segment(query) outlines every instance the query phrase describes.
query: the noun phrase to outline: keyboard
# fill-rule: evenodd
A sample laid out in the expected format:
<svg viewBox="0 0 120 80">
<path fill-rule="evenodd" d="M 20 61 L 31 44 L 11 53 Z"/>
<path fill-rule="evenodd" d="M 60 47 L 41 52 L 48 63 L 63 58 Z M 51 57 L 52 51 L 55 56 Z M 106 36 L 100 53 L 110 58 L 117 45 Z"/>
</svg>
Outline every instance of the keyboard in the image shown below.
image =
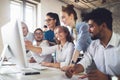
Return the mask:
<svg viewBox="0 0 120 80">
<path fill-rule="evenodd" d="M 22 72 L 19 70 L 21 69 L 19 69 L 15 66 L 2 66 L 0 69 L 0 74 L 14 74 Z"/>
<path fill-rule="evenodd" d="M 48 67 L 42 66 L 40 65 L 42 64 L 34 63 L 29 63 L 29 67 L 35 69 L 40 70 L 44 70 L 48 69 Z"/>
</svg>

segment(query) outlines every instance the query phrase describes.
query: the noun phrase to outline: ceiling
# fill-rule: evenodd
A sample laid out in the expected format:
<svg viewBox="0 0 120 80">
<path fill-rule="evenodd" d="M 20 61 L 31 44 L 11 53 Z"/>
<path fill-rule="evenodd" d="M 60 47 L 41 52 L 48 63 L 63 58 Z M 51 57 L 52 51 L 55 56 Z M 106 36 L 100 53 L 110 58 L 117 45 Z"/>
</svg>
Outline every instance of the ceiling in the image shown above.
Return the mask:
<svg viewBox="0 0 120 80">
<path fill-rule="evenodd" d="M 86 9 L 95 8 L 101 6 L 103 6 L 107 4 L 112 4 L 113 3 L 120 2 L 120 0 L 58 0 L 68 4 L 73 4 L 76 8 L 81 9 Z"/>
</svg>

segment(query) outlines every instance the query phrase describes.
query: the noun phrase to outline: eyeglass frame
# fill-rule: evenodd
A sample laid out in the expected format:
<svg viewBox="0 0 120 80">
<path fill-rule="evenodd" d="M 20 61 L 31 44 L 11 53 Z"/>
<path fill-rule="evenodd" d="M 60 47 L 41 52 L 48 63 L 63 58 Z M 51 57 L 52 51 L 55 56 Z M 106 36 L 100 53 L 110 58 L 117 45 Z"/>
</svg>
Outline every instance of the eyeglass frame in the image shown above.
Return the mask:
<svg viewBox="0 0 120 80">
<path fill-rule="evenodd" d="M 35 32 L 34 35 L 43 35 L 43 32 L 38 32 L 40 33 Z"/>
<path fill-rule="evenodd" d="M 47 22 L 50 22 L 52 20 L 56 20 L 52 18 L 44 20 Z"/>
</svg>

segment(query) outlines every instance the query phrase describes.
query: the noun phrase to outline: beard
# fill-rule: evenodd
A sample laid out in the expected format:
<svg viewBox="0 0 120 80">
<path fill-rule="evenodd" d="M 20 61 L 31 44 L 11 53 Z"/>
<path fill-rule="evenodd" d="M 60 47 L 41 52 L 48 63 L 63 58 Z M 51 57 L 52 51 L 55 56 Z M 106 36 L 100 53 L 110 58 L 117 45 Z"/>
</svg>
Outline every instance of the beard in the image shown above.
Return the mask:
<svg viewBox="0 0 120 80">
<path fill-rule="evenodd" d="M 42 40 L 43 39 L 39 40 L 35 40 L 38 42 L 41 42 Z"/>
<path fill-rule="evenodd" d="M 91 39 L 94 40 L 100 39 L 100 34 L 92 35 L 91 33 Z"/>
</svg>

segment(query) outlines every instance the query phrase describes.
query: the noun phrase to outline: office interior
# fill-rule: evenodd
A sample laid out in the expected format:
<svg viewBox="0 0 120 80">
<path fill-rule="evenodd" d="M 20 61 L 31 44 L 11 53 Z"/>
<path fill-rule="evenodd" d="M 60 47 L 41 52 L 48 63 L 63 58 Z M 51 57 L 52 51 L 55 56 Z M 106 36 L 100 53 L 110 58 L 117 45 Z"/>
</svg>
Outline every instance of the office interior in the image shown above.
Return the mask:
<svg viewBox="0 0 120 80">
<path fill-rule="evenodd" d="M 77 0 L 51 0 L 48 2 L 48 0 L 23 0 L 23 1 L 28 1 L 31 2 L 37 5 L 37 8 L 36 8 L 37 11 L 36 11 L 36 18 L 34 23 L 36 24 L 34 26 L 35 28 L 32 29 L 38 28 L 37 27 L 42 27 L 44 25 L 45 16 L 47 12 L 55 12 L 58 13 L 58 15 L 60 16 L 61 6 L 64 6 L 67 5 L 68 2 L 69 4 L 74 4 L 76 7 L 75 7 L 76 12 L 77 12 L 78 16 L 79 19 L 77 21 L 81 21 L 81 19 L 80 19 L 80 13 L 84 11 L 88 11 L 91 10 L 92 8 L 95 8 L 95 6 L 92 7 L 90 6 L 89 6 L 89 4 L 87 4 L 87 7 L 86 6 L 84 8 L 81 8 L 81 6 L 78 6 L 78 4 L 81 5 L 81 4 L 79 4 L 80 2 L 78 3 L 78 2 L 74 2 L 77 1 Z M 120 30 L 119 24 L 120 25 L 119 21 L 120 22 L 119 16 L 120 17 L 120 8 L 119 8 L 120 6 L 119 4 L 120 4 L 120 0 L 95 0 L 95 1 L 98 1 L 98 3 L 102 2 L 102 1 L 106 1 L 104 3 L 102 3 L 102 5 L 96 5 L 97 8 L 99 6 L 99 7 L 105 7 L 113 12 L 113 30 L 118 33 L 120 33 L 119 29 Z M 10 3 L 11 1 L 19 1 L 19 0 L 2 0 L 0 1 L 0 18 L 2 19 L 0 20 L 0 27 L 1 27 L 4 25 L 8 22 L 10 21 Z M 3 49 L 2 39 L 1 39 L 1 33 L 0 33 L 0 53 L 2 52 L 2 49 Z M 94 0 L 90 0 L 90 1 L 94 1 Z M 89 0 L 86 0 L 86 1 L 89 1 Z M 33 30 L 30 30 L 33 31 Z M 95 3 L 94 4 L 95 5 Z M 84 5 L 82 4 L 84 6 Z M 60 19 L 62 19 L 60 18 Z M 79 0 L 78 0 L 79 1 Z M 89 7 L 88 6 L 89 6 Z"/>
<path fill-rule="evenodd" d="M 60 6 L 66 6 L 68 4 L 73 4 L 75 5 L 75 9 L 77 13 L 78 17 L 78 21 L 77 19 L 78 22 L 81 21 L 81 16 L 79 15 L 83 12 L 86 12 L 94 8 L 99 7 L 104 7 L 108 9 L 113 12 L 113 30 L 118 33 L 120 34 L 120 26 L 119 28 L 120 22 L 120 0 L 0 0 L 0 31 L 1 29 L 1 27 L 11 20 L 10 15 L 10 7 L 11 1 L 16 2 L 18 1 L 29 2 L 36 5 L 36 10 L 35 14 L 36 16 L 34 22 L 34 28 L 31 28 L 31 32 L 33 32 L 35 28 L 41 27 L 42 28 L 45 22 L 45 16 L 47 12 L 54 12 L 58 14 L 61 21 L 60 12 L 62 7 Z M 79 5 L 79 1 L 98 1 L 98 3 L 102 3 L 99 5 L 95 5 L 95 3 L 94 2 L 92 3 L 91 4 L 89 3 L 85 4 L 87 5 L 87 7 L 83 5 L 86 3 L 80 4 Z M 3 45 L 1 35 L 1 31 L 0 33 L 0 55 L 3 49 Z M 24 16 L 26 15 L 21 15 Z M 92 4 L 92 6 L 90 5 Z"/>
</svg>

